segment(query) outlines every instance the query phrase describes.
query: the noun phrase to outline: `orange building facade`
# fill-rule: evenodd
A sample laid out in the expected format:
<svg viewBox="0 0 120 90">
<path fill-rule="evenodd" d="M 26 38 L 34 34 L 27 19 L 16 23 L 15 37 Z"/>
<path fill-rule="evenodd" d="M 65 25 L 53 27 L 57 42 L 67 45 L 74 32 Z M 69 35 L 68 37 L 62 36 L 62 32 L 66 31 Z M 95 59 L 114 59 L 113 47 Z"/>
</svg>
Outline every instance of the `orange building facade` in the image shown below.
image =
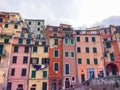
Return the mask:
<svg viewBox="0 0 120 90">
<path fill-rule="evenodd" d="M 47 30 L 48 36 L 49 42 L 48 40 L 49 44 L 49 56 L 50 60 L 49 69 L 49 90 L 60 90 L 62 87 L 62 66 L 63 68 L 62 61 L 62 56 L 63 52 L 62 54 L 63 50 L 62 52 L 63 48 L 62 34 L 60 28 L 60 27 L 51 26 L 47 26 Z"/>
</svg>

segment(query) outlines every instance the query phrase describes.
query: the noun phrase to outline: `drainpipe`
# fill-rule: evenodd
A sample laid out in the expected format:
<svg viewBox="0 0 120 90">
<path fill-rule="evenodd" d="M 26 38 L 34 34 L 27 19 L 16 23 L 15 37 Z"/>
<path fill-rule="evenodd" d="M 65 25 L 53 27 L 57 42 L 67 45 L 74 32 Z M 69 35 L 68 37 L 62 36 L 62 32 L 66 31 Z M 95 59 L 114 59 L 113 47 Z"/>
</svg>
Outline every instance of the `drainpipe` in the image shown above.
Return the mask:
<svg viewBox="0 0 120 90">
<path fill-rule="evenodd" d="M 103 40 L 101 35 L 100 33 L 100 37 L 101 41 L 100 39 L 101 43 L 102 52 L 102 56 L 104 61 L 104 65 L 105 75 L 104 73 L 105 76 L 104 77 L 108 76 L 106 74 L 106 65 L 104 53 L 105 53 L 104 49 Z"/>
</svg>

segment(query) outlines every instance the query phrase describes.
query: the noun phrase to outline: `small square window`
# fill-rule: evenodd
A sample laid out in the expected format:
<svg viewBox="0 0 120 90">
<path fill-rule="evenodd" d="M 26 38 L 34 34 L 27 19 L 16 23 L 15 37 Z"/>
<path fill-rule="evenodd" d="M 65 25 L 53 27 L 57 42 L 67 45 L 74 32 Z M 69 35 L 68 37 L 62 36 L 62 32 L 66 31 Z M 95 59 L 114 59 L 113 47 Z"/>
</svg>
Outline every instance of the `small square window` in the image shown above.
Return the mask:
<svg viewBox="0 0 120 90">
<path fill-rule="evenodd" d="M 92 42 L 96 42 L 96 41 L 95 37 L 92 37 Z"/>
<path fill-rule="evenodd" d="M 66 53 L 65 51 L 65 57 L 68 57 L 69 56 L 67 51 Z"/>
<path fill-rule="evenodd" d="M 17 29 L 18 27 L 19 26 L 15 24 L 14 27 L 14 29 Z"/>
<path fill-rule="evenodd" d="M 27 53 L 29 52 L 29 47 L 25 47 L 24 52 Z"/>
<path fill-rule="evenodd" d="M 4 27 L 7 28 L 8 28 L 8 24 L 5 24 Z"/>
<path fill-rule="evenodd" d="M 44 52 L 47 53 L 48 51 L 48 47 L 44 47 Z"/>
<path fill-rule="evenodd" d="M 9 39 L 4 39 L 4 43 L 9 43 Z"/>
</svg>

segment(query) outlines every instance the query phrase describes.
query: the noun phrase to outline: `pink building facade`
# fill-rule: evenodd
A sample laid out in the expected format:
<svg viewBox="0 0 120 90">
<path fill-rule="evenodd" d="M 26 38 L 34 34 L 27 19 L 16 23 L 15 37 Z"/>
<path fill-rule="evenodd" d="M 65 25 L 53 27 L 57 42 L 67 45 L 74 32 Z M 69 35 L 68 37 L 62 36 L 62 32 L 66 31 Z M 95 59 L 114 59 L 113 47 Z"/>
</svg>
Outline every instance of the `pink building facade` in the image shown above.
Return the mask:
<svg viewBox="0 0 120 90">
<path fill-rule="evenodd" d="M 31 53 L 29 52 L 31 52 L 33 39 L 32 33 L 30 33 L 26 30 L 22 30 L 22 32 L 18 31 L 16 31 L 16 33 L 13 39 L 12 46 L 12 52 L 10 64 L 9 69 L 8 81 L 8 85 L 7 86 L 9 90 L 27 90 L 28 86 L 29 69 L 30 57 Z"/>
<path fill-rule="evenodd" d="M 63 37 L 64 35 L 63 42 L 63 87 L 65 88 L 74 87 L 75 83 L 76 85 L 77 79 L 77 72 L 76 68 L 77 70 L 77 65 L 75 57 L 75 43 L 74 38 L 72 34 L 73 31 L 71 27 L 66 27 L 68 28 L 63 28 Z"/>
</svg>

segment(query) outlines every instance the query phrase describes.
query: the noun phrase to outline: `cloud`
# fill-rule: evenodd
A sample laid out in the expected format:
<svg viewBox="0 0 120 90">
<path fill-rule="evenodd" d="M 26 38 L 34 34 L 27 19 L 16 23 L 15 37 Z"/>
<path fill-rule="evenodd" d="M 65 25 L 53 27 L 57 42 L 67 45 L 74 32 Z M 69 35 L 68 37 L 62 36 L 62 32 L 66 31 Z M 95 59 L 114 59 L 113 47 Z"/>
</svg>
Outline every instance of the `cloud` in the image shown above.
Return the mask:
<svg viewBox="0 0 120 90">
<path fill-rule="evenodd" d="M 99 22 L 94 23 L 92 26 L 99 26 L 106 27 L 110 25 L 117 25 L 115 26 L 120 25 L 120 16 L 111 16 Z"/>
</svg>

